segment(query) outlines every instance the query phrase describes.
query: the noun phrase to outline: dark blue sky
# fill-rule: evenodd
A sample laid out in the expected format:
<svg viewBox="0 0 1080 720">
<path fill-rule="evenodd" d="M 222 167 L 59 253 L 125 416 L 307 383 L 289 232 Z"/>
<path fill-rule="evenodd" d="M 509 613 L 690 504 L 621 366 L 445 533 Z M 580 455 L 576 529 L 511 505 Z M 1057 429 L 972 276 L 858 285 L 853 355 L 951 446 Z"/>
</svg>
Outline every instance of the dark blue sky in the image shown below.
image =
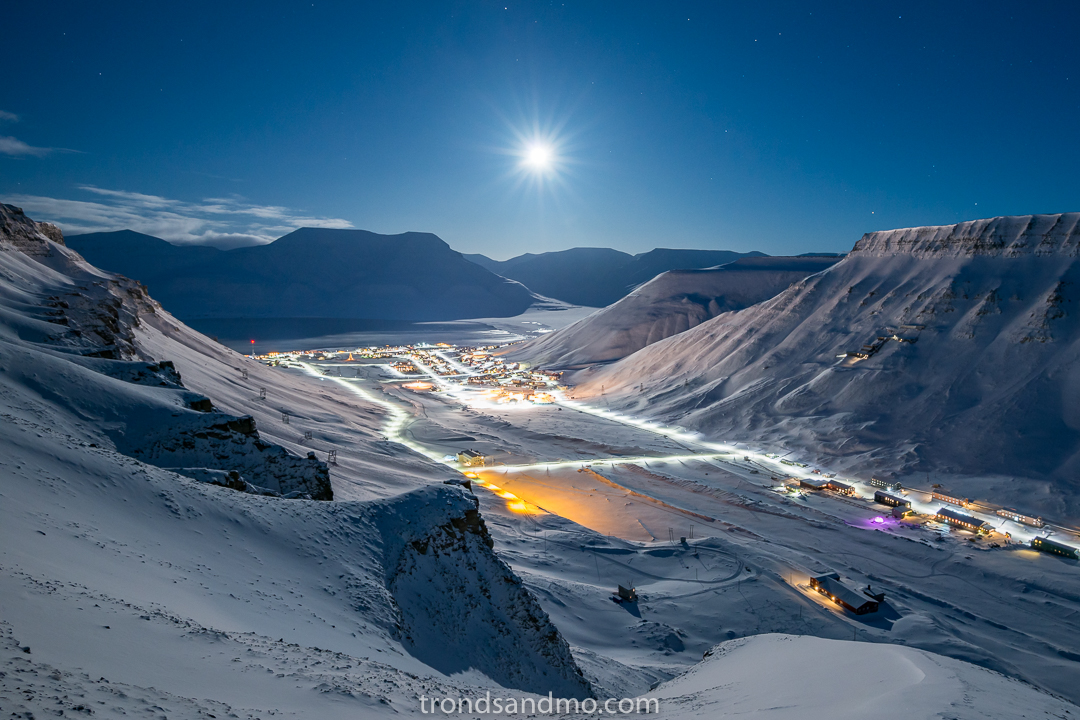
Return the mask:
<svg viewBox="0 0 1080 720">
<path fill-rule="evenodd" d="M 846 250 L 866 231 L 1000 215 L 1078 211 L 1079 7 L 1076 3 L 850 3 L 504 2 L 101 3 L 10 3 L 0 53 L 0 197 L 75 231 L 129 226 L 178 241 L 277 236 L 303 223 L 350 226 L 382 232 L 432 231 L 463 252 L 482 252 L 497 258 L 584 245 L 643 251 L 656 246 L 761 250 L 770 254 Z M 555 143 L 557 164 L 546 176 L 522 171 L 518 152 L 538 132 Z"/>
</svg>

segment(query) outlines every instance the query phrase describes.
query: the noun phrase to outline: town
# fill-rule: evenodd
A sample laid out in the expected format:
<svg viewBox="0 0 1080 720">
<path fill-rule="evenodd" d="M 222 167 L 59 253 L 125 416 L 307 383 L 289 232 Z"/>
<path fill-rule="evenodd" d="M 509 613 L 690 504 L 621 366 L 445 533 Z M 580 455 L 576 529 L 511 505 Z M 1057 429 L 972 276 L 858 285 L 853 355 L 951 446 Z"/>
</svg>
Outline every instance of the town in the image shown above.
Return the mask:
<svg viewBox="0 0 1080 720">
<path fill-rule="evenodd" d="M 650 422 L 623 417 L 569 398 L 560 372 L 537 371 L 521 363 L 503 361 L 497 345 L 470 347 L 439 343 L 265 354 L 255 358 L 267 365 L 294 368 L 335 379 L 360 378 L 360 371 L 349 372 L 349 366 L 374 365 L 381 371 L 383 388 L 395 386 L 413 392 L 441 394 L 464 407 L 513 409 L 547 405 L 576 410 L 672 439 L 692 449 L 685 455 L 601 456 L 542 459 L 526 463 L 493 449 L 459 447 L 448 452 L 424 445 L 425 453 L 462 473 L 468 481 L 504 500 L 508 509 L 517 513 L 535 512 L 543 501 L 535 489 L 527 496 L 505 489 L 506 477 L 527 471 L 551 473 L 573 468 L 623 490 L 627 489 L 603 474 L 608 469 L 627 468 L 640 470 L 651 462 L 700 460 L 747 472 L 747 478 L 793 503 L 812 495 L 853 504 L 871 515 L 863 526 L 870 530 L 926 529 L 943 538 L 949 533 L 974 548 L 992 550 L 1020 543 L 1036 551 L 1073 559 L 1079 558 L 1080 530 L 1048 522 L 1017 510 L 963 497 L 937 486 L 918 488 L 872 478 L 837 478 L 836 474 L 786 457 L 774 451 L 757 452 L 704 441 L 677 428 L 665 428 Z M 885 595 L 865 589 L 861 593 L 841 583 L 840 577 L 828 574 L 811 577 L 807 587 L 855 614 L 875 613 Z M 697 514 L 683 509 L 689 517 Z"/>
</svg>

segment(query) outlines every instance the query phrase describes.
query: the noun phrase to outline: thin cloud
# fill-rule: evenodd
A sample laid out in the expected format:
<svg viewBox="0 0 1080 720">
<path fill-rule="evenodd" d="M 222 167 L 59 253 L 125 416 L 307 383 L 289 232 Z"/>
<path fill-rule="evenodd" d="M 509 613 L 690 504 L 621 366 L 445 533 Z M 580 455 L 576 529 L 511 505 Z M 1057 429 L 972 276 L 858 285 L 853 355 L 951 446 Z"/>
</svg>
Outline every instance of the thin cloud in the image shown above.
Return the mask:
<svg viewBox="0 0 1080 720">
<path fill-rule="evenodd" d="M 49 154 L 56 149 L 31 146 L 11 136 L 4 136 L 0 138 L 0 154 L 15 156 L 31 156 L 40 157 Z"/>
<path fill-rule="evenodd" d="M 300 227 L 353 228 L 352 223 L 343 219 L 303 215 L 283 206 L 264 206 L 248 203 L 241 198 L 209 198 L 197 203 L 192 203 L 160 196 L 84 185 L 78 188 L 97 197 L 93 200 L 75 200 L 28 195 L 7 196 L 2 201 L 19 206 L 36 218 L 57 223 L 67 234 L 76 234 L 127 229 L 161 238 L 173 243 L 210 245 L 225 249 L 250 245 L 265 244 Z"/>
<path fill-rule="evenodd" d="M 19 122 L 19 116 L 13 113 L 7 112 L 0 109 L 0 122 Z"/>
</svg>

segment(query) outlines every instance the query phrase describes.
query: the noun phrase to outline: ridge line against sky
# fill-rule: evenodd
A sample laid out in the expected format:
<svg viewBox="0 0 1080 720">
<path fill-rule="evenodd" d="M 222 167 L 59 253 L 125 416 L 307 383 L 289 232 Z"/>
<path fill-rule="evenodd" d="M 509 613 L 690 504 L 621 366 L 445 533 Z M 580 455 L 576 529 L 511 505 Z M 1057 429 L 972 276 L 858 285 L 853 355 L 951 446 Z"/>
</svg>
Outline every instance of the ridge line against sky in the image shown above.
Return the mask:
<svg viewBox="0 0 1080 720">
<path fill-rule="evenodd" d="M 124 1 L 99 6 L 64 0 L 44 0 L 10 7 L 9 24 L 34 30 L 7 36 L 0 52 L 9 80 L 0 90 L 0 197 L 77 231 L 129 228 L 178 242 L 265 242 L 302 224 L 361 228 L 381 233 L 434 232 L 456 249 L 500 259 L 579 246 L 611 247 L 633 253 L 660 246 L 791 254 L 847 251 L 864 232 L 994 217 L 1076 211 L 1080 154 L 1072 119 L 1079 108 L 1080 48 L 1070 35 L 1080 21 L 1080 5 L 1048 2 L 943 5 L 925 1 L 747 4 L 700 2 L 449 2 L 437 5 L 334 3 L 213 4 L 196 0 L 182 8 Z M 163 205 L 141 204 L 139 197 L 170 199 Z M 131 196 L 101 194 L 110 187 Z"/>
<path fill-rule="evenodd" d="M 348 220 L 305 215 L 286 207 L 254 205 L 239 197 L 206 198 L 198 202 L 188 202 L 152 195 L 82 185 L 79 190 L 96 196 L 98 200 L 73 200 L 27 195 L 3 196 L 2 201 L 20 207 L 30 214 L 54 221 L 68 234 L 77 234 L 128 229 L 163 239 L 178 245 L 211 245 L 221 248 L 266 244 L 301 227 L 346 229 L 354 227 Z"/>
</svg>

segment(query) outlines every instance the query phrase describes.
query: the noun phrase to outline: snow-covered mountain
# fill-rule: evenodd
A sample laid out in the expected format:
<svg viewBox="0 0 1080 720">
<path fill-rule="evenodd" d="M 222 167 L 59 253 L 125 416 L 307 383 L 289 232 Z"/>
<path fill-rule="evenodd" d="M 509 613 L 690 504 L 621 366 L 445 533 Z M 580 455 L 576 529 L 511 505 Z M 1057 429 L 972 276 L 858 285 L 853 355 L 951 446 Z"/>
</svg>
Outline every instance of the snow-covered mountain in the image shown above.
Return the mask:
<svg viewBox="0 0 1080 720">
<path fill-rule="evenodd" d="M 801 455 L 872 474 L 949 473 L 951 486 L 971 495 L 1022 505 L 1052 517 L 1080 519 L 1080 489 L 1074 480 L 1080 468 L 1080 334 L 1077 287 L 1080 276 L 1080 213 L 988 219 L 949 225 L 866 234 L 843 261 L 750 308 L 726 314 L 639 351 L 617 363 L 577 376 L 577 396 L 604 396 L 607 403 L 702 431 L 710 436 L 800 450 Z"/>
<path fill-rule="evenodd" d="M 175 246 L 163 240 L 127 231 L 72 236 L 67 242 L 93 264 L 141 282 L 176 316 L 185 319 L 224 318 L 333 318 L 415 320 L 424 321 L 513 316 L 525 311 L 537 298 L 525 287 L 471 263 L 434 234 L 410 232 L 392 236 L 357 230 L 302 228 L 268 244 L 224 251 L 200 246 Z"/>
<path fill-rule="evenodd" d="M 215 688 L 214 674 L 239 674 L 224 660 L 195 671 L 184 666 L 221 641 L 289 669 L 292 647 L 324 647 L 298 659 L 310 668 L 343 651 L 365 661 L 352 689 L 376 707 L 402 698 L 396 687 L 454 686 L 449 677 L 465 675 L 470 682 L 580 697 L 592 693 L 561 635 L 519 579 L 493 552 L 475 497 L 461 486 L 443 484 L 449 472 L 379 438 L 380 412 L 313 392 L 319 383 L 268 369 L 198 335 L 175 320 L 134 281 L 97 270 L 68 248 L 55 228 L 35 223 L 11 206 L 0 206 L 0 551 L 0 592 L 7 645 L 14 634 L 55 665 L 162 687 L 187 688 L 198 698 Z M 340 503 L 312 502 L 305 497 L 330 499 L 329 467 L 304 446 L 326 447 L 330 427 L 350 458 L 333 467 Z M 336 679 L 313 667 L 300 683 L 308 689 Z M 318 437 L 296 439 L 315 419 L 321 430 Z M 168 678 L 186 671 L 208 683 L 203 690 L 190 678 Z M 247 702 L 257 699 L 259 683 L 247 683 Z M 283 404 L 293 413 L 289 424 L 280 422 Z M 257 425 L 283 444 L 269 443 Z"/>
<path fill-rule="evenodd" d="M 718 250 L 696 250 L 659 248 L 635 255 L 608 248 L 579 248 L 536 254 L 528 253 L 503 261 L 496 261 L 481 255 L 465 255 L 467 259 L 505 277 L 517 280 L 541 295 L 588 307 L 605 307 L 621 299 L 636 286 L 668 270 L 706 268 L 732 262 L 741 257 L 763 256 L 757 252 L 746 253 Z"/>
<path fill-rule="evenodd" d="M 431 698 L 585 698 L 594 693 L 558 628 L 520 578 L 496 553 L 476 496 L 460 484 L 462 476 L 380 436 L 385 410 L 331 380 L 263 366 L 209 340 L 177 321 L 133 281 L 98 270 L 64 246 L 59 231 L 0 205 L 0 707 L 13 717 L 324 718 L 328 720 L 432 714 Z M 715 717 L 718 711 L 784 718 L 815 716 L 828 707 L 829 717 L 955 717 L 1076 716 L 1077 706 L 982 667 L 895 645 L 763 635 L 720 644 L 690 673 L 653 689 L 661 718 Z M 308 470 L 327 466 L 305 454 L 341 448 L 330 470 L 334 502 L 269 496 L 254 486 L 271 478 L 302 484 Z M 578 648 L 597 678 L 628 674 L 625 687 L 638 686 L 644 671 Z M 584 603 L 558 609 L 580 625 L 622 610 L 601 597 L 602 609 Z M 742 600 L 767 596 L 741 561 L 736 566 Z M 541 541 L 533 532 L 505 536 L 521 553 Z M 640 638 L 667 627 L 635 617 Z M 264 457 L 269 459 L 236 470 L 238 460 Z M 573 543 L 562 552 L 579 556 L 584 548 Z M 747 609 L 767 615 L 767 602 Z"/>
<path fill-rule="evenodd" d="M 569 326 L 513 349 L 509 356 L 513 358 L 526 358 L 545 367 L 563 368 L 615 361 L 663 339 L 685 331 L 723 313 L 745 308 L 772 297 L 792 284 L 837 262 L 839 257 L 746 257 L 716 268 L 667 271 L 637 287 L 626 297 Z"/>
</svg>

